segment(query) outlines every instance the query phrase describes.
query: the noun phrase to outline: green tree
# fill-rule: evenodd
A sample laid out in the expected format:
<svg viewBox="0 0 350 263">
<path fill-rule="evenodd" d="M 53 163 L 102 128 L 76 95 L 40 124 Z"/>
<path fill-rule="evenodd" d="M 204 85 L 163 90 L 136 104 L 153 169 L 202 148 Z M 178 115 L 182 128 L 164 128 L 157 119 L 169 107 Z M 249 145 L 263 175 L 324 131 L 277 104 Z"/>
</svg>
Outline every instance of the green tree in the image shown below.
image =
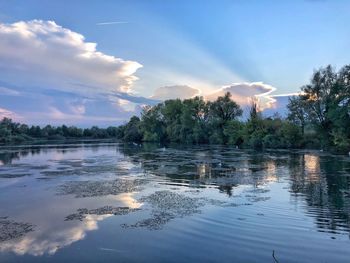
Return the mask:
<svg viewBox="0 0 350 263">
<path fill-rule="evenodd" d="M 307 119 L 307 115 L 305 101 L 302 97 L 298 95 L 299 96 L 294 96 L 289 99 L 289 102 L 287 106 L 288 112 L 288 120 L 289 120 L 293 123 L 299 126 L 301 130 L 302 136 L 304 136 L 305 130 L 305 126 Z"/>
<path fill-rule="evenodd" d="M 124 139 L 125 141 L 134 142 L 141 142 L 142 140 L 142 134 L 140 131 L 140 120 L 137 116 L 133 116 L 127 124 L 126 123 L 124 134 Z"/>
<path fill-rule="evenodd" d="M 150 142 L 156 142 L 165 141 L 166 139 L 166 127 L 164 122 L 163 119 L 162 111 L 161 110 L 163 106 L 163 104 L 159 104 L 155 106 L 145 106 L 141 114 L 141 118 L 140 129 L 143 136 L 143 141 Z"/>
<path fill-rule="evenodd" d="M 231 94 L 228 92 L 223 96 L 218 97 L 216 101 L 209 103 L 209 113 L 211 124 L 213 129 L 213 133 L 211 136 L 211 141 L 214 143 L 227 143 L 227 136 L 223 133 L 225 125 L 230 121 L 234 120 L 240 116 L 241 116 L 243 112 L 239 105 L 231 99 Z"/>
</svg>

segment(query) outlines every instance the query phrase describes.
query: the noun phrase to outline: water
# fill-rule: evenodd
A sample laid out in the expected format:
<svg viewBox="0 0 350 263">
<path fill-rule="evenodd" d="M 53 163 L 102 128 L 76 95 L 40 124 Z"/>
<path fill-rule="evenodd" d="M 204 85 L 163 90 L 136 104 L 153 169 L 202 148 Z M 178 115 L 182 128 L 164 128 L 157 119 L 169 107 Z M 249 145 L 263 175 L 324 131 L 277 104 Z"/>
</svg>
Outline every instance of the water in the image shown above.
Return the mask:
<svg viewBox="0 0 350 263">
<path fill-rule="evenodd" d="M 275 262 L 272 253 L 279 262 L 350 262 L 349 222 L 350 208 L 350 158 L 311 151 L 266 151 L 261 153 L 218 146 L 183 146 L 163 147 L 155 145 L 143 145 L 104 143 L 6 147 L 0 148 L 0 262 L 211 262 Z"/>
</svg>

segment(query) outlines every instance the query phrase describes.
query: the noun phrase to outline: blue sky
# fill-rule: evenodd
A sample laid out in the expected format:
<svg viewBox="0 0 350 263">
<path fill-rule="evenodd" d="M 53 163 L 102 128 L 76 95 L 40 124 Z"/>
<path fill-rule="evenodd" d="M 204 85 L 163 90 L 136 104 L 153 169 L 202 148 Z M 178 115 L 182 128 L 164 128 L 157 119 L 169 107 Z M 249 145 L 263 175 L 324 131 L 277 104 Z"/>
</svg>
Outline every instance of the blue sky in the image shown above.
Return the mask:
<svg viewBox="0 0 350 263">
<path fill-rule="evenodd" d="M 350 62 L 350 25 L 349 18 L 350 2 L 321 0 L 297 1 L 150 1 L 0 1 L 0 22 L 2 26 L 0 32 L 0 64 L 0 113 L 30 124 L 65 123 L 86 126 L 97 124 L 103 126 L 121 123 L 140 110 L 142 105 L 155 103 L 160 100 L 177 97 L 184 98 L 200 94 L 209 99 L 228 90 L 234 94 L 233 98 L 245 106 L 249 98 L 256 95 L 262 100 L 262 108 L 272 107 L 278 109 L 284 106 L 279 104 L 276 95 L 296 93 L 303 84 L 307 83 L 314 69 L 330 64 L 338 68 Z M 97 44 L 91 48 L 90 42 Z"/>
</svg>

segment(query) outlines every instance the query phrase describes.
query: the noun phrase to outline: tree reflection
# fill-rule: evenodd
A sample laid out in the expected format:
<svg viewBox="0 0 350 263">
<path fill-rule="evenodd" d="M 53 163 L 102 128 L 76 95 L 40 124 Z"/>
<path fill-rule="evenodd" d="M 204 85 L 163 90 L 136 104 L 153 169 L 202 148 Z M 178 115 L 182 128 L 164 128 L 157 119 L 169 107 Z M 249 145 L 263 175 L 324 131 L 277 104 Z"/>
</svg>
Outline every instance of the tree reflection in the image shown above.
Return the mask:
<svg viewBox="0 0 350 263">
<path fill-rule="evenodd" d="M 350 164 L 341 160 L 337 157 L 321 156 L 306 154 L 302 155 L 294 155 L 289 164 L 291 182 L 290 191 L 296 202 L 300 200 L 305 200 L 307 205 L 306 208 L 308 215 L 315 218 L 315 222 L 319 231 L 334 233 L 348 232 L 350 227 L 349 220 L 350 205 L 348 196 L 349 190 L 349 178 L 347 172 L 349 170 Z"/>
</svg>

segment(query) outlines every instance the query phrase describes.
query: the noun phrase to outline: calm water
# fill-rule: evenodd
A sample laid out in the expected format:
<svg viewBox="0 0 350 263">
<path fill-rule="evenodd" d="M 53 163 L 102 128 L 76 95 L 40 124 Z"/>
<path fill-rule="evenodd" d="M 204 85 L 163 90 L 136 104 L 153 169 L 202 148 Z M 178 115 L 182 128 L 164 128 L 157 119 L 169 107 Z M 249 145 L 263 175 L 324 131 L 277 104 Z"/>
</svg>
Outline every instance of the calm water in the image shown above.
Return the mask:
<svg viewBox="0 0 350 263">
<path fill-rule="evenodd" d="M 273 251 L 278 262 L 350 262 L 349 218 L 350 214 L 350 158 L 315 152 L 270 151 L 259 153 L 234 149 L 230 147 L 207 146 L 175 147 L 165 148 L 155 145 L 140 146 L 109 143 L 83 144 L 7 147 L 0 148 L 0 262 L 211 262 L 274 262 Z"/>
</svg>

